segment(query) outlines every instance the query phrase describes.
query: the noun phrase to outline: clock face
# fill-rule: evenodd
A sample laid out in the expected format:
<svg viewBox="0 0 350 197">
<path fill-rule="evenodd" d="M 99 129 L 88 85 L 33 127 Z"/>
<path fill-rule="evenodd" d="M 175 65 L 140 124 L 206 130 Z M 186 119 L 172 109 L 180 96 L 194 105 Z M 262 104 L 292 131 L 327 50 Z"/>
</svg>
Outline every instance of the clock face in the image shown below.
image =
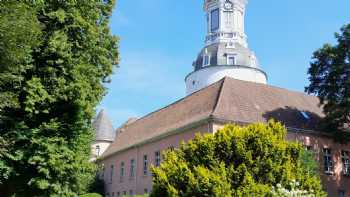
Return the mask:
<svg viewBox="0 0 350 197">
<path fill-rule="evenodd" d="M 233 5 L 232 7 L 232 3 L 228 2 L 227 1 L 224 5 L 225 9 L 232 9 Z"/>
</svg>

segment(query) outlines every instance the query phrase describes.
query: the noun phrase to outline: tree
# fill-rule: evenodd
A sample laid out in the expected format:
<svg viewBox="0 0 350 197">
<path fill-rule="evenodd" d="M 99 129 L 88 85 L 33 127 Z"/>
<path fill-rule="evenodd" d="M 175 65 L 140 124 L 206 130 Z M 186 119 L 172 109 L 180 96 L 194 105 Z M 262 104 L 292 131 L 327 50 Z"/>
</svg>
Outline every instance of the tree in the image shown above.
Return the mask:
<svg viewBox="0 0 350 197">
<path fill-rule="evenodd" d="M 95 165 L 88 162 L 90 155 L 90 145 L 93 135 L 91 120 L 94 115 L 94 108 L 101 100 L 106 91 L 104 83 L 109 81 L 109 77 L 118 61 L 118 39 L 111 34 L 109 27 L 110 18 L 115 0 L 91 0 L 87 1 L 65 0 L 19 0 L 17 1 L 0 1 L 0 192 L 1 196 L 78 196 L 86 191 L 89 183 L 95 176 Z"/>
<path fill-rule="evenodd" d="M 271 121 L 266 125 L 260 123 L 242 127 L 232 125 L 228 125 L 213 135 L 209 134 L 202 136 L 197 135 L 194 139 L 186 144 L 182 144 L 178 150 L 166 152 L 164 161 L 159 168 L 153 168 L 154 173 L 153 182 L 153 190 L 151 196 L 245 196 L 272 196 L 274 187 L 280 185 L 287 188 L 294 180 L 300 184 L 298 189 L 312 192 L 317 196 L 326 196 L 322 190 L 319 176 L 310 173 L 306 173 L 310 170 L 303 165 L 303 157 L 302 159 L 303 148 L 299 143 L 286 141 L 285 138 L 287 131 L 281 124 Z"/>
<path fill-rule="evenodd" d="M 313 60 L 308 71 L 310 84 L 306 89 L 306 92 L 317 95 L 320 99 L 320 102 L 323 106 L 324 111 L 326 115 L 325 122 L 325 128 L 329 131 L 344 131 L 344 129 L 349 128 L 350 118 L 350 24 L 341 28 L 341 33 L 336 33 L 335 36 L 338 43 L 334 45 L 326 44 L 320 49 L 313 53 Z"/>
</svg>

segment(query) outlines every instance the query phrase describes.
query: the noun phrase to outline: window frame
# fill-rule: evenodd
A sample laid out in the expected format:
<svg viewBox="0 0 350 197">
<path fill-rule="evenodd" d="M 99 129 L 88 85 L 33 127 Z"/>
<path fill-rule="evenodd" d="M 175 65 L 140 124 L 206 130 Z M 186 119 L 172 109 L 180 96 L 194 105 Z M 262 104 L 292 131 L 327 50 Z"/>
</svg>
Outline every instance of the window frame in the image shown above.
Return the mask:
<svg viewBox="0 0 350 197">
<path fill-rule="evenodd" d="M 148 175 L 148 155 L 146 154 L 144 155 L 143 156 L 143 175 L 146 176 Z"/>
<path fill-rule="evenodd" d="M 209 55 L 204 55 L 203 58 L 202 62 L 203 61 L 202 63 L 203 67 L 209 66 L 211 62 L 211 56 Z"/>
<path fill-rule="evenodd" d="M 350 152 L 348 151 L 346 151 L 342 150 L 341 153 L 342 169 L 343 175 L 346 176 L 350 176 Z"/>
<path fill-rule="evenodd" d="M 160 151 L 156 151 L 155 154 L 155 167 L 159 167 L 161 163 L 161 152 Z"/>
<path fill-rule="evenodd" d="M 125 163 L 123 160 L 120 165 L 120 182 L 124 182 L 123 181 L 125 174 Z"/>
<path fill-rule="evenodd" d="M 110 170 L 110 172 L 109 183 L 113 183 L 114 170 L 114 166 L 113 163 L 110 167 L 111 172 Z"/>
<path fill-rule="evenodd" d="M 211 10 L 210 15 L 210 28 L 211 32 L 215 32 L 219 30 L 220 28 L 220 9 L 218 8 Z M 214 24 L 215 20 L 212 19 L 217 19 L 217 24 Z"/>
<path fill-rule="evenodd" d="M 227 60 L 227 65 L 236 65 L 237 63 L 236 55 L 237 56 L 236 54 L 227 54 L 227 58 L 226 56 Z M 230 59 L 233 58 L 233 64 L 230 63 Z"/>
<path fill-rule="evenodd" d="M 334 172 L 334 166 L 332 154 L 332 149 L 330 148 L 323 148 L 323 154 L 324 166 L 324 170 L 325 174 L 327 174 L 332 175 Z"/>
<path fill-rule="evenodd" d="M 131 178 L 135 177 L 136 173 L 135 174 L 136 170 L 136 164 L 135 166 L 136 162 L 135 159 L 131 159 L 130 162 L 130 178 Z"/>
<path fill-rule="evenodd" d="M 99 145 L 96 145 L 95 150 L 96 156 L 99 157 L 100 156 L 100 152 L 101 150 Z"/>
</svg>

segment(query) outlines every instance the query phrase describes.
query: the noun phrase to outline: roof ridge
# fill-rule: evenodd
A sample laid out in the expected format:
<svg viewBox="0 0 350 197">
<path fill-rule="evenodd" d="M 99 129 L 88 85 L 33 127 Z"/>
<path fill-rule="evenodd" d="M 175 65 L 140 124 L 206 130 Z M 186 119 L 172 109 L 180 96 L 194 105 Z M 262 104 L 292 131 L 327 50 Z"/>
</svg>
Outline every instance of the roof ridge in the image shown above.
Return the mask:
<svg viewBox="0 0 350 197">
<path fill-rule="evenodd" d="M 220 80 L 221 84 L 218 95 L 217 96 L 215 103 L 215 105 L 211 113 L 210 112 L 210 116 L 214 116 L 215 113 L 222 97 L 223 88 L 225 84 L 226 80 L 227 77 L 224 77 L 224 78 Z"/>
<path fill-rule="evenodd" d="M 130 124 L 129 125 L 129 126 L 135 124 L 140 121 L 143 120 L 148 117 L 158 112 L 168 108 L 177 104 L 185 100 L 193 95 L 194 95 L 200 92 L 204 91 L 210 87 L 211 87 L 219 83 L 225 79 L 221 79 L 221 80 L 214 83 L 204 88 L 192 93 L 192 94 L 187 95 L 169 104 L 154 111 L 150 112 L 143 116 L 139 118 Z M 218 91 L 221 91 L 221 87 L 220 90 Z"/>
</svg>

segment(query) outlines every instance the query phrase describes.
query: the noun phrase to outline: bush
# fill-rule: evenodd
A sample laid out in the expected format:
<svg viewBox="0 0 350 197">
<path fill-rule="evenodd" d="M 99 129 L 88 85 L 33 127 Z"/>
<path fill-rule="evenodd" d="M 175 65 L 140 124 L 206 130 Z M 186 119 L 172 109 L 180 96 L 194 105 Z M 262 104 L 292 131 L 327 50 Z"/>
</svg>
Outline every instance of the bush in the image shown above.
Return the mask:
<svg viewBox="0 0 350 197">
<path fill-rule="evenodd" d="M 319 176 L 310 172 L 310 166 L 306 166 L 303 147 L 298 143 L 286 141 L 285 137 L 287 133 L 286 129 L 281 124 L 271 121 L 267 124 L 254 124 L 249 126 L 243 127 L 232 125 L 228 125 L 213 135 L 210 134 L 202 136 L 198 135 L 191 141 L 186 144 L 182 144 L 179 150 L 165 152 L 164 161 L 159 168 L 152 168 L 154 173 L 153 182 L 153 189 L 151 196 L 155 197 L 160 196 L 164 197 L 173 196 L 198 196 L 202 197 L 209 196 L 225 197 L 234 196 L 272 196 L 272 187 L 279 184 L 287 189 L 291 182 L 295 181 L 299 183 L 298 189 L 309 192 L 311 191 L 317 196 L 324 196 L 321 185 Z"/>
<path fill-rule="evenodd" d="M 80 195 L 80 197 L 104 197 L 102 195 L 95 193 L 87 193 L 89 194 Z"/>
</svg>

